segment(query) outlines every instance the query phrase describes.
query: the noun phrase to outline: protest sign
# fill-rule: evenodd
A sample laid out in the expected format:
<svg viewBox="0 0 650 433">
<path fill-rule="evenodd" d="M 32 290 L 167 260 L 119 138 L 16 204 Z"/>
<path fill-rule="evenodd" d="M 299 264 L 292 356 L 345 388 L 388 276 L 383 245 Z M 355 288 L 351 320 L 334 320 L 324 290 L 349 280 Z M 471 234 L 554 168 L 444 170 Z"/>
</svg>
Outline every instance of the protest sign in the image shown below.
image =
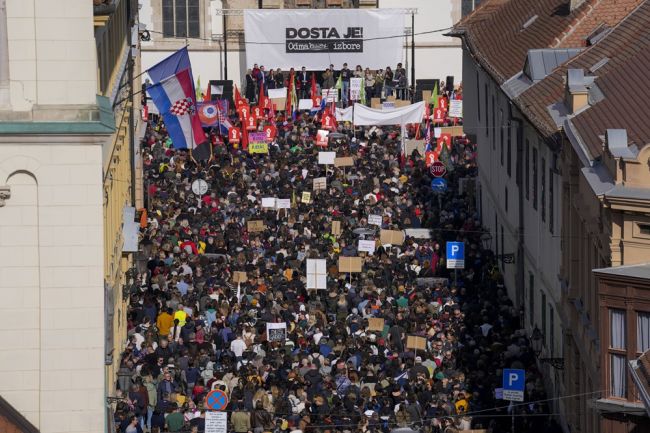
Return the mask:
<svg viewBox="0 0 650 433">
<path fill-rule="evenodd" d="M 354 166 L 354 159 L 351 157 L 338 157 L 334 159 L 334 163 L 335 167 L 339 167 Z"/>
<path fill-rule="evenodd" d="M 245 272 L 239 271 L 235 271 L 233 274 L 233 282 L 236 283 L 244 283 L 248 281 L 247 278 L 247 273 Z"/>
<path fill-rule="evenodd" d="M 318 155 L 318 164 L 323 165 L 330 165 L 335 163 L 336 153 L 337 152 L 319 152 Z"/>
<path fill-rule="evenodd" d="M 249 134 L 249 139 L 248 150 L 250 154 L 259 153 L 268 154 L 268 146 L 266 133 L 262 132 L 253 132 Z"/>
<path fill-rule="evenodd" d="M 350 79 L 350 99 L 354 101 L 359 101 L 361 98 L 361 96 L 362 78 L 356 77 Z"/>
<path fill-rule="evenodd" d="M 331 233 L 335 236 L 339 236 L 341 233 L 341 222 L 339 221 L 333 221 L 332 224 L 332 228 Z"/>
<path fill-rule="evenodd" d="M 375 250 L 375 241 L 373 240 L 359 240 L 358 243 L 358 251 L 361 252 L 366 252 L 370 254 L 373 254 Z"/>
<path fill-rule="evenodd" d="M 393 245 L 402 245 L 405 239 L 405 235 L 403 231 L 395 230 L 381 230 L 380 235 L 380 241 L 383 246 L 388 244 Z"/>
<path fill-rule="evenodd" d="M 311 110 L 311 109 L 313 106 L 313 102 L 311 98 L 309 99 L 300 99 L 298 103 L 298 109 L 301 110 Z"/>
<path fill-rule="evenodd" d="M 276 199 L 276 209 L 287 209 L 291 208 L 291 199 Z"/>
<path fill-rule="evenodd" d="M 301 201 L 302 203 L 307 204 L 311 203 L 311 193 L 309 192 L 303 192 L 302 194 Z"/>
<path fill-rule="evenodd" d="M 452 118 L 462 118 L 463 116 L 463 100 L 456 99 L 452 99 L 450 102 L 449 108 L 449 112 L 448 116 Z"/>
<path fill-rule="evenodd" d="M 326 282 L 327 278 L 326 259 L 307 259 L 306 264 L 306 271 L 307 277 L 306 288 L 309 289 L 323 290 L 327 288 Z"/>
<path fill-rule="evenodd" d="M 323 89 L 322 92 L 322 97 L 329 103 L 338 101 L 338 90 L 336 89 Z"/>
<path fill-rule="evenodd" d="M 409 335 L 411 336 L 407 336 L 407 343 L 406 345 L 407 349 L 422 350 L 426 350 L 426 340 L 424 337 L 418 336 L 413 336 Z"/>
<path fill-rule="evenodd" d="M 328 137 L 329 131 L 325 130 L 318 130 L 317 132 L 316 141 L 316 145 L 322 147 L 327 147 L 328 145 Z"/>
<path fill-rule="evenodd" d="M 276 199 L 273 197 L 266 197 L 262 198 L 262 207 L 265 208 L 275 208 L 276 204 Z"/>
<path fill-rule="evenodd" d="M 372 225 L 381 226 L 382 224 L 382 216 L 380 215 L 376 215 L 372 214 L 368 216 L 368 224 Z"/>
<path fill-rule="evenodd" d="M 368 331 L 375 331 L 382 332 L 384 329 L 384 322 L 385 322 L 383 318 L 369 318 L 368 321 Z"/>
<path fill-rule="evenodd" d="M 406 236 L 418 239 L 430 239 L 431 237 L 431 231 L 428 229 L 405 229 L 404 232 Z"/>
<path fill-rule="evenodd" d="M 264 231 L 265 227 L 264 222 L 260 220 L 253 220 L 247 222 L 247 228 L 248 232 L 252 233 L 256 232 L 260 232 Z"/>
<path fill-rule="evenodd" d="M 228 429 L 228 422 L 227 420 L 228 416 L 227 412 L 216 411 L 212 410 L 205 411 L 205 433 L 227 433 Z"/>
<path fill-rule="evenodd" d="M 285 322 L 279 323 L 271 323 L 267 322 L 266 325 L 267 340 L 270 342 L 282 342 L 286 340 L 287 332 L 287 327 Z"/>
<path fill-rule="evenodd" d="M 419 140 L 411 139 L 405 141 L 405 152 L 406 156 L 411 156 L 414 150 L 417 150 L 421 158 L 425 153 L 426 145 L 425 140 Z"/>
<path fill-rule="evenodd" d="M 363 262 L 361 257 L 344 257 L 339 257 L 338 268 L 339 272 L 344 273 L 360 273 L 362 270 L 362 264 Z"/>
<path fill-rule="evenodd" d="M 313 183 L 313 190 L 316 191 L 321 190 L 325 190 L 327 187 L 327 181 L 326 177 L 321 177 L 317 178 L 314 178 Z"/>
</svg>

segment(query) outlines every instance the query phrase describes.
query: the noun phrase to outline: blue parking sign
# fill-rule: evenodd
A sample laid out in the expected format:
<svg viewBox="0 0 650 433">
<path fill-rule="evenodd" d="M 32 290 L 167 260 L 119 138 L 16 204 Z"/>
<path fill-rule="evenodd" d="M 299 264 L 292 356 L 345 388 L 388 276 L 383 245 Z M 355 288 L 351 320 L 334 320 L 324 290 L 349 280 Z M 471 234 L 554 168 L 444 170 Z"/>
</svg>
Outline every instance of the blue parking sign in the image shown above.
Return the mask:
<svg viewBox="0 0 650 433">
<path fill-rule="evenodd" d="M 503 399 L 511 401 L 524 401 L 525 377 L 525 371 L 521 369 L 503 369 L 503 380 L 502 384 L 503 390 Z"/>
<path fill-rule="evenodd" d="M 464 269 L 464 242 L 446 242 L 447 269 Z"/>
</svg>

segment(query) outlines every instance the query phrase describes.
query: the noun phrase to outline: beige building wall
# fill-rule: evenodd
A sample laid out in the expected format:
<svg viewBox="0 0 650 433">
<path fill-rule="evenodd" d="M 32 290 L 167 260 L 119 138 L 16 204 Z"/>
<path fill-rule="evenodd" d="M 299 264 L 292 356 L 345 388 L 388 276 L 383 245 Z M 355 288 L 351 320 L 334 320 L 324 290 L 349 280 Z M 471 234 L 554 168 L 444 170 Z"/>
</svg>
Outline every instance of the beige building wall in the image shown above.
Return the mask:
<svg viewBox="0 0 650 433">
<path fill-rule="evenodd" d="M 0 334 L 0 394 L 43 433 L 104 432 L 104 375 L 103 270 L 102 163 L 100 142 L 71 136 L 58 138 L 46 137 L 21 138 L 0 136 L 0 185 L 10 186 L 11 196 L 0 210 L 0 288 L 0 316 L 4 318 Z"/>
<path fill-rule="evenodd" d="M 28 111 L 40 105 L 79 105 L 94 104 L 97 90 L 95 42 L 91 23 L 93 19 L 93 3 L 89 0 L 6 0 L 7 26 L 9 53 L 11 107 L 16 111 Z"/>
</svg>

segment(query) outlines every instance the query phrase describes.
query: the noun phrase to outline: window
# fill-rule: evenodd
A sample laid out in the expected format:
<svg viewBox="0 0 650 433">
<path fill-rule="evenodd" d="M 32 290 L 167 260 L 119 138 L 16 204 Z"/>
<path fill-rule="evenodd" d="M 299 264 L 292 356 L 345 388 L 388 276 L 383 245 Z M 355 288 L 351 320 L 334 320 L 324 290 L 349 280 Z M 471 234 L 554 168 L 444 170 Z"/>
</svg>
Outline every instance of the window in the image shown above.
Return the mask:
<svg viewBox="0 0 650 433">
<path fill-rule="evenodd" d="M 532 179 L 533 183 L 532 187 L 533 201 L 533 208 L 537 211 L 537 190 L 538 186 L 537 182 L 538 178 L 538 154 L 537 149 L 533 146 L 532 155 Z"/>
<path fill-rule="evenodd" d="M 505 208 L 506 214 L 508 211 L 508 189 L 509 188 L 505 187 Z"/>
<path fill-rule="evenodd" d="M 650 224 L 638 224 L 639 232 L 641 235 L 650 236 Z"/>
<path fill-rule="evenodd" d="M 491 115 L 492 121 L 491 125 L 492 133 L 492 144 L 493 150 L 496 150 L 496 129 L 497 131 L 496 124 L 496 108 L 495 97 L 493 94 L 492 99 L 492 106 Z"/>
<path fill-rule="evenodd" d="M 551 357 L 555 356 L 554 355 L 554 347 L 555 343 L 554 330 L 554 310 L 551 304 L 549 304 L 549 342 Z"/>
<path fill-rule="evenodd" d="M 488 119 L 488 88 L 487 84 L 484 84 L 484 92 L 485 98 L 484 98 L 485 118 L 486 121 L 485 126 L 485 133 L 486 137 L 489 136 Z"/>
<path fill-rule="evenodd" d="M 501 261 L 501 265 L 502 269 L 505 269 L 504 254 L 505 247 L 504 236 L 504 229 L 503 225 L 500 226 L 501 230 L 501 253 L 499 256 L 499 257 Z"/>
<path fill-rule="evenodd" d="M 477 104 L 477 109 L 478 121 L 480 122 L 481 118 L 480 89 L 480 77 L 478 69 L 476 72 L 476 84 Z"/>
<path fill-rule="evenodd" d="M 507 150 L 506 159 L 507 173 L 510 178 L 512 174 L 512 169 L 511 165 L 512 158 L 511 154 L 512 146 L 512 129 L 509 124 L 508 126 L 507 124 Z"/>
<path fill-rule="evenodd" d="M 182 38 L 187 37 L 196 38 L 200 37 L 200 0 L 163 0 L 162 4 L 163 24 L 163 37 L 175 37 Z"/>
<path fill-rule="evenodd" d="M 555 190 L 554 183 L 553 169 L 549 167 L 549 230 L 552 235 L 554 231 L 554 194 Z"/>
<path fill-rule="evenodd" d="M 541 188 L 541 195 L 540 199 L 541 211 L 541 217 L 542 221 L 546 221 L 546 195 L 545 197 L 546 191 L 546 162 L 545 158 L 541 158 L 541 180 L 540 184 Z"/>
<path fill-rule="evenodd" d="M 525 196 L 528 201 L 529 198 L 530 176 L 530 143 L 528 139 L 526 139 L 525 152 Z"/>
<path fill-rule="evenodd" d="M 499 120 L 498 127 L 500 142 L 500 161 L 502 167 L 504 164 L 504 144 L 503 123 L 503 110 L 499 110 Z"/>
<path fill-rule="evenodd" d="M 625 310 L 609 309 L 610 328 L 609 354 L 610 364 L 610 379 L 609 383 L 610 387 L 609 393 L 611 397 L 626 398 L 626 330 L 625 323 L 626 317 Z"/>
<path fill-rule="evenodd" d="M 546 296 L 544 292 L 540 290 L 541 300 L 540 304 L 541 308 L 541 325 L 543 337 L 543 343 L 545 347 L 547 344 L 547 338 L 548 332 L 547 328 L 546 305 Z"/>
<path fill-rule="evenodd" d="M 650 312 L 637 312 L 637 337 L 636 352 L 642 353 L 650 349 Z"/>
<path fill-rule="evenodd" d="M 534 275 L 531 273 L 529 273 L 529 321 L 531 328 L 534 324 L 534 314 L 535 310 L 534 308 L 535 294 L 535 288 Z"/>
</svg>

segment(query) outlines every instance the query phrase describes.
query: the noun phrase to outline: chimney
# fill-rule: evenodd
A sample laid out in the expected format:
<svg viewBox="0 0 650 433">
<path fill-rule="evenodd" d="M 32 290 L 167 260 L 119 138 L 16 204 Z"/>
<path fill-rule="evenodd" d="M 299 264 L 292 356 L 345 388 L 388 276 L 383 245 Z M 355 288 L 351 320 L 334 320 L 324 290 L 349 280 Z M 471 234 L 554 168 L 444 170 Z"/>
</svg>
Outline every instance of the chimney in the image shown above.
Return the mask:
<svg viewBox="0 0 650 433">
<path fill-rule="evenodd" d="M 573 114 L 588 106 L 588 90 L 585 84 L 584 69 L 568 69 L 567 73 L 566 88 L 566 102 L 571 114 Z"/>
<path fill-rule="evenodd" d="M 571 13 L 583 4 L 585 0 L 569 0 L 569 7 Z"/>
</svg>

